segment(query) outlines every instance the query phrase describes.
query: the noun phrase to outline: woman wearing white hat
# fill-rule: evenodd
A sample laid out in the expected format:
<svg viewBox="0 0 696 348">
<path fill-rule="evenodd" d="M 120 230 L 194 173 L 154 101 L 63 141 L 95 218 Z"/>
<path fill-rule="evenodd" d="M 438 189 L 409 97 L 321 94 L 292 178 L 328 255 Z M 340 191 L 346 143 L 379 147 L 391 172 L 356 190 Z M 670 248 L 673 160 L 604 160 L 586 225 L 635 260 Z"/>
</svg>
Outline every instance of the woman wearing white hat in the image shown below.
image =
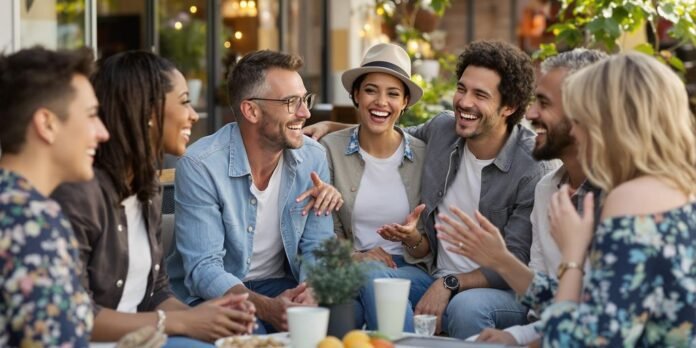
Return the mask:
<svg viewBox="0 0 696 348">
<path fill-rule="evenodd" d="M 370 48 L 364 57 L 360 67 L 346 71 L 342 76 L 342 82 L 358 111 L 358 126 L 329 134 L 320 140 L 326 149 L 334 186 L 342 193 L 345 203 L 334 215 L 334 229 L 337 236 L 352 241 L 354 249 L 353 258 L 359 261 L 376 261 L 392 269 L 399 268 L 400 277 L 413 273 L 416 279 L 428 265 L 429 243 L 418 223 L 420 213 L 425 206 L 420 205 L 420 188 L 425 146 L 423 142 L 403 132 L 396 124 L 406 108 L 416 103 L 422 95 L 422 89 L 410 80 L 411 63 L 408 55 L 401 47 L 391 44 L 379 44 Z M 361 291 L 361 302 L 364 308 L 368 329 L 376 329 L 372 286 L 369 281 Z M 411 288 L 411 303 L 416 303 L 422 293 Z M 405 329 L 412 332 L 412 323 L 407 323 Z M 383 275 L 386 270 L 382 268 L 378 271 Z M 423 291 L 430 285 L 425 284 Z"/>
</svg>

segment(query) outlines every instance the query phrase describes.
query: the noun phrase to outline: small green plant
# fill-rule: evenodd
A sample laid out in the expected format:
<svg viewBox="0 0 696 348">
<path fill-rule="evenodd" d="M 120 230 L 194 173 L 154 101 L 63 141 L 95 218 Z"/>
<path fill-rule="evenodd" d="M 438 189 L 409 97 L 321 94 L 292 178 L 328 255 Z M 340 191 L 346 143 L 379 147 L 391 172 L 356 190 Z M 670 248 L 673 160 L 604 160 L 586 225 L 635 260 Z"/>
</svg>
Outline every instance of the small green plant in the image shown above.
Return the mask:
<svg viewBox="0 0 696 348">
<path fill-rule="evenodd" d="M 359 264 L 353 261 L 351 257 L 352 247 L 348 241 L 334 238 L 324 241 L 319 248 L 313 252 L 317 262 L 313 265 L 309 266 L 307 282 L 313 290 L 317 302 L 321 305 L 328 306 L 348 303 L 357 296 L 359 290 L 363 285 L 365 281 L 364 264 Z"/>
</svg>

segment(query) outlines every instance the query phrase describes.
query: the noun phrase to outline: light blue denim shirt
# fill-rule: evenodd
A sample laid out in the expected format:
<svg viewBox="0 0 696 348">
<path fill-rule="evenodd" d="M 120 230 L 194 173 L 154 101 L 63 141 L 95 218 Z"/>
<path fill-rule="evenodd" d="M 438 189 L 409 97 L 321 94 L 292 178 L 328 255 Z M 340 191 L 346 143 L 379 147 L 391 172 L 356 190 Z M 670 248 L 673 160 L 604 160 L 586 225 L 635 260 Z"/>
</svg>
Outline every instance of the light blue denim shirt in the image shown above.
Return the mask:
<svg viewBox="0 0 696 348">
<path fill-rule="evenodd" d="M 219 297 L 232 287 L 241 284 L 250 267 L 256 222 L 256 200 L 250 190 L 252 179 L 248 158 L 237 123 L 231 123 L 192 145 L 178 162 L 176 167 L 175 216 L 175 249 L 166 260 L 173 290 L 180 299 L 187 303 Z M 315 170 L 324 182 L 330 182 L 329 173 L 324 148 L 311 138 L 305 137 L 303 146 L 299 149 L 285 150 L 279 200 L 280 231 L 290 272 L 297 281 L 304 281 L 306 274 L 306 266 L 314 261 L 313 252 L 323 240 L 334 237 L 332 216 L 317 216 L 311 212 L 303 217 L 301 213 L 309 198 L 297 203 L 294 199 L 313 185 L 310 175 Z"/>
</svg>

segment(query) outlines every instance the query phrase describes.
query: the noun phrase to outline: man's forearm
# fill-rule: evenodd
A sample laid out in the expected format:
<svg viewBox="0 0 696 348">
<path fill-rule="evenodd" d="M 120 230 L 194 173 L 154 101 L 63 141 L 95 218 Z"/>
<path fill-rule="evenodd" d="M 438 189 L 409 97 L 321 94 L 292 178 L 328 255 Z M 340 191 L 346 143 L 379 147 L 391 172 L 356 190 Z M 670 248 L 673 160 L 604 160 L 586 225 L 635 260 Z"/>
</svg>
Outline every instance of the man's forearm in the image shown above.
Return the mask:
<svg viewBox="0 0 696 348">
<path fill-rule="evenodd" d="M 180 301 L 176 298 L 172 296 L 158 305 L 157 308 L 165 311 L 186 310 L 190 308 L 189 306 Z"/>
<path fill-rule="evenodd" d="M 459 292 L 466 290 L 476 288 L 486 288 L 490 286 L 487 280 L 481 271 L 477 269 L 471 272 L 458 274 L 456 276 L 459 281 Z"/>
<path fill-rule="evenodd" d="M 355 126 L 355 124 L 351 124 L 338 122 L 332 121 L 324 121 L 326 125 L 329 130 L 329 132 L 334 132 L 348 128 Z"/>
</svg>

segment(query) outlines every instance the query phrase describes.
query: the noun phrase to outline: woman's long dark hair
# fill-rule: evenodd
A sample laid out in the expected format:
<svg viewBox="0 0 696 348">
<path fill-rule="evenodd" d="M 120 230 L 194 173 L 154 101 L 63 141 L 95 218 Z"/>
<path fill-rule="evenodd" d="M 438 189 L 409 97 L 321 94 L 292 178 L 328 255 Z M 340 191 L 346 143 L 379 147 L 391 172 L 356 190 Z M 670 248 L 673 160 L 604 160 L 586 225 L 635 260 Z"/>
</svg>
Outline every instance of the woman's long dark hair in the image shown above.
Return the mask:
<svg viewBox="0 0 696 348">
<path fill-rule="evenodd" d="M 165 96 L 173 87 L 169 75 L 175 68 L 171 62 L 154 54 L 144 51 L 129 51 L 114 55 L 98 63 L 98 70 L 91 78 L 100 106 L 100 116 L 110 134 L 110 140 L 99 146 L 95 160 L 95 166 L 105 171 L 112 180 L 119 195 L 118 203 L 134 193 L 140 201 L 146 201 L 155 195 L 158 190 L 157 170 L 160 166 L 163 154 L 162 145 L 162 130 L 164 114 Z M 156 139 L 151 139 L 150 127 L 156 127 Z M 128 173 L 132 173 L 132 181 L 128 181 Z"/>
</svg>

